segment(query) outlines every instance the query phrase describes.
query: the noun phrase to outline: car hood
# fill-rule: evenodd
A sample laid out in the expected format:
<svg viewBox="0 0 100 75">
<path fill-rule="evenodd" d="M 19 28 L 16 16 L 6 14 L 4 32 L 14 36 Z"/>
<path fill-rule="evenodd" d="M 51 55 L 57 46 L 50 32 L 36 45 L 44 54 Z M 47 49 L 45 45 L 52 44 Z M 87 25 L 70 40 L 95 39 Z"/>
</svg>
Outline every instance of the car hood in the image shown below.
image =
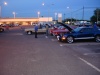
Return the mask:
<svg viewBox="0 0 100 75">
<path fill-rule="evenodd" d="M 66 28 L 70 31 L 74 30 L 73 29 L 67 25 L 63 23 L 58 23 L 60 24 Z"/>
<path fill-rule="evenodd" d="M 68 32 L 70 30 L 55 30 L 52 32 Z"/>
</svg>

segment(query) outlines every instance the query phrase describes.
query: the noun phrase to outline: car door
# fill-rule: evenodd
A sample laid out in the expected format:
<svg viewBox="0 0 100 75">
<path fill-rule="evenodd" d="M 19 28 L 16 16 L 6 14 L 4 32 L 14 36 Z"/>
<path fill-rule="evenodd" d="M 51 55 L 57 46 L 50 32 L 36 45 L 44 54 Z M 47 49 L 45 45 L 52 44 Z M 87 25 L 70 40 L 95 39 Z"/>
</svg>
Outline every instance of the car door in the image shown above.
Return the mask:
<svg viewBox="0 0 100 75">
<path fill-rule="evenodd" d="M 93 30 L 94 32 L 93 28 L 87 28 L 86 32 L 85 30 L 87 38 L 93 38 L 94 34 Z"/>
<path fill-rule="evenodd" d="M 93 38 L 93 32 L 92 28 L 82 28 L 78 33 L 77 38 L 80 39 L 86 39 Z"/>
</svg>

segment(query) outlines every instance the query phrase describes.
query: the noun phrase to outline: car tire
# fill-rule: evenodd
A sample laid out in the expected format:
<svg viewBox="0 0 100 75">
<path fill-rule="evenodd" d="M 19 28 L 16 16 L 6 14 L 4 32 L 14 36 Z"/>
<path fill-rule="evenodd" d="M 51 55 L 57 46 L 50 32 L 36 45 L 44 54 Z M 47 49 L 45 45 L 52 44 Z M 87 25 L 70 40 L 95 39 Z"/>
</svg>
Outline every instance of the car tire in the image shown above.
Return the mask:
<svg viewBox="0 0 100 75">
<path fill-rule="evenodd" d="M 30 35 L 32 34 L 32 31 L 28 31 L 27 34 Z"/>
<path fill-rule="evenodd" d="M 5 29 L 0 29 L 0 32 L 3 32 L 4 30 Z"/>
<path fill-rule="evenodd" d="M 67 39 L 68 44 L 69 43 L 73 43 L 74 42 L 74 38 L 72 36 L 68 36 Z"/>
<path fill-rule="evenodd" d="M 97 35 L 95 38 L 96 42 L 100 42 L 100 35 Z"/>
</svg>

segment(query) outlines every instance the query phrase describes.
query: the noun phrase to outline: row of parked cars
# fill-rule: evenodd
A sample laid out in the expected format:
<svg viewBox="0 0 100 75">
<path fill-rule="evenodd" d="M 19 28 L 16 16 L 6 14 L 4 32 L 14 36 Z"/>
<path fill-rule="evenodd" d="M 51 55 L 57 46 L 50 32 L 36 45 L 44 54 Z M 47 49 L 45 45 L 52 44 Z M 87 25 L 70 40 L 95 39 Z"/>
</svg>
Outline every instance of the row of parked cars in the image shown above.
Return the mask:
<svg viewBox="0 0 100 75">
<path fill-rule="evenodd" d="M 100 28 L 96 25 L 91 25 L 87 27 L 85 26 L 78 27 L 74 26 L 70 27 L 72 26 L 61 23 L 57 23 L 59 24 L 56 24 L 50 27 L 49 30 L 50 35 L 52 35 L 58 38 L 57 39 L 57 40 L 63 42 L 61 41 L 65 41 L 69 43 L 73 43 L 75 40 L 79 40 L 80 38 L 80 40 L 85 39 L 95 39 L 96 42 L 100 42 Z M 34 29 L 32 28 L 28 29 L 25 29 L 25 31 L 27 34 L 31 34 L 34 33 Z M 45 33 L 46 29 L 44 28 L 40 29 L 39 28 L 39 33 Z"/>
</svg>

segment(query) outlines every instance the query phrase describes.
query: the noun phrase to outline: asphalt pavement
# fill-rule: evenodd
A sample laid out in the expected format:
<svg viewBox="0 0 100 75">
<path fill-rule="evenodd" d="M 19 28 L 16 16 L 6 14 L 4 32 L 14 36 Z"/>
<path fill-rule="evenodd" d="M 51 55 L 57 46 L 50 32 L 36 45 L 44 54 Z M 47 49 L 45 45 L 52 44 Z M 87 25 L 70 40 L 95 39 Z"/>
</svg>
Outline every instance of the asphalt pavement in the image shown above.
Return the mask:
<svg viewBox="0 0 100 75">
<path fill-rule="evenodd" d="M 55 36 L 48 36 L 48 38 L 45 37 L 45 34 L 38 34 L 38 38 L 35 38 L 34 35 L 29 35 L 25 34 L 24 30 L 19 27 L 15 27 L 13 28 L 9 28 L 11 29 L 0 34 L 0 75 L 100 75 L 100 43 L 97 43 L 93 41 L 80 42 L 76 42 L 72 44 L 70 44 L 62 42 L 58 42 Z"/>
</svg>

